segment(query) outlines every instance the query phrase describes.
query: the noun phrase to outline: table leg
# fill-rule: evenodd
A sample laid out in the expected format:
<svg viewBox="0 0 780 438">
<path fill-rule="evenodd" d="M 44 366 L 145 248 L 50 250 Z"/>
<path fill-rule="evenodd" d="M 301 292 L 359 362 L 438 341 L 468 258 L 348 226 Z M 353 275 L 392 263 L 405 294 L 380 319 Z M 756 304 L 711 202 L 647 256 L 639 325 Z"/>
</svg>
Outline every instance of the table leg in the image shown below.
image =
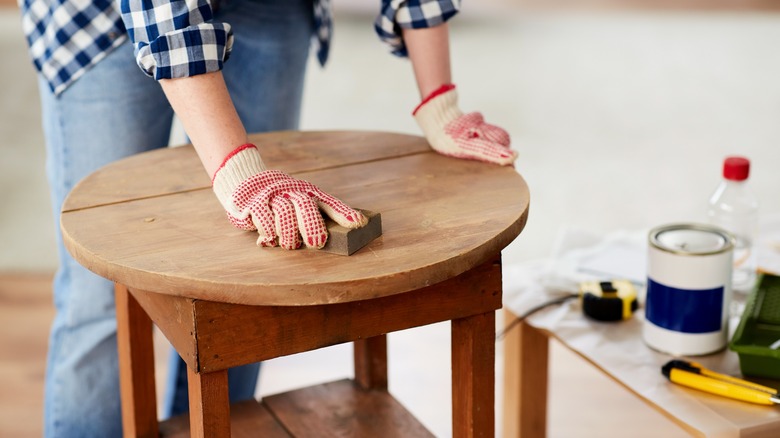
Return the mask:
<svg viewBox="0 0 780 438">
<path fill-rule="evenodd" d="M 469 317 L 452 320 L 451 327 L 453 419 L 453 434 L 454 438 L 477 437 L 493 437 L 495 433 L 495 393 L 495 311 Z"/>
<path fill-rule="evenodd" d="M 125 286 L 116 284 L 115 291 L 117 329 L 117 342 L 118 348 L 123 429 L 124 437 L 158 437 L 158 422 L 157 417 L 152 322 L 149 317 Z"/>
<path fill-rule="evenodd" d="M 355 381 L 364 389 L 370 389 L 387 390 L 388 386 L 387 361 L 387 335 L 381 335 L 365 339 L 356 340 L 354 343 L 354 357 Z"/>
<path fill-rule="evenodd" d="M 223 370 L 207 373 L 197 373 L 188 366 L 188 381 L 191 437 L 204 438 L 230 438 L 230 406 L 228 390 L 228 370 Z"/>
<path fill-rule="evenodd" d="M 521 323 L 515 328 L 509 331 L 504 340 L 504 383 L 503 436 L 508 438 L 523 437 L 545 437 L 546 433 L 549 339 L 543 332 L 525 323 Z M 508 325 L 516 316 L 511 312 L 505 310 L 505 320 Z"/>
</svg>

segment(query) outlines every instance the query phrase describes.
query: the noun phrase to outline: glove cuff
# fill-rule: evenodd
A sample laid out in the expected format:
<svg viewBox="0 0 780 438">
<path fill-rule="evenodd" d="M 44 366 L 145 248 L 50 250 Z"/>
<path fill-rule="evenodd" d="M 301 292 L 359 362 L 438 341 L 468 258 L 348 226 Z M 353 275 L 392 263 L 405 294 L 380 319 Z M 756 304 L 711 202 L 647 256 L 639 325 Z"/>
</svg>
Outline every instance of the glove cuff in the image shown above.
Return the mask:
<svg viewBox="0 0 780 438">
<path fill-rule="evenodd" d="M 458 98 L 457 91 L 454 85 L 449 84 L 441 87 L 429 95 L 415 110 L 413 114 L 418 124 L 430 142 L 432 138 L 444 135 L 444 127 L 451 122 L 463 115 L 457 104 Z"/>
<path fill-rule="evenodd" d="M 431 100 L 438 96 L 446 93 L 456 88 L 454 84 L 444 84 L 432 92 L 424 98 L 421 102 L 414 110 L 412 114 L 413 116 L 417 113 L 419 109 L 427 104 Z"/>
<path fill-rule="evenodd" d="M 242 182 L 250 177 L 267 170 L 255 145 L 251 144 L 245 144 L 232 151 L 225 159 L 214 175 L 212 181 L 212 187 L 216 195 L 220 202 L 226 210 L 230 211 L 232 204 L 232 196 L 236 189 Z"/>
</svg>

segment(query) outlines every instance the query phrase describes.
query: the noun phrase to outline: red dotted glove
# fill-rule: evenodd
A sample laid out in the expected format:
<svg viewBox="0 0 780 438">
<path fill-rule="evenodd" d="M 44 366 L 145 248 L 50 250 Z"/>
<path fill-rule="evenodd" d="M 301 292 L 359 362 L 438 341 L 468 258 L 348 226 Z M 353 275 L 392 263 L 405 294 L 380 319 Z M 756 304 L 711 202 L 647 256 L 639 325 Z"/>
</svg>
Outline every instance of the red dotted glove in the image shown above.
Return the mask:
<svg viewBox="0 0 780 438">
<path fill-rule="evenodd" d="M 501 165 L 511 165 L 517 157 L 516 152 L 510 149 L 510 139 L 508 133 L 500 127 L 486 123 L 482 115 L 477 112 L 463 114 L 457 105 L 457 93 L 454 85 L 449 84 L 441 87 L 432 93 L 414 110 L 413 114 L 432 148 L 441 154 L 458 158 L 475 160 L 493 163 Z"/>
<path fill-rule="evenodd" d="M 227 213 L 229 220 L 235 227 L 246 230 L 257 230 L 259 236 L 257 242 L 258 246 L 280 246 L 286 249 L 297 249 L 303 242 L 307 247 L 322 248 L 327 240 L 327 230 L 320 209 L 337 223 L 348 228 L 357 228 L 366 224 L 367 220 L 360 212 L 349 207 L 341 201 L 308 182 L 294 178 L 278 170 L 266 170 L 257 147 L 247 143 L 231 153 L 214 175 L 213 184 L 214 191 Z"/>
</svg>

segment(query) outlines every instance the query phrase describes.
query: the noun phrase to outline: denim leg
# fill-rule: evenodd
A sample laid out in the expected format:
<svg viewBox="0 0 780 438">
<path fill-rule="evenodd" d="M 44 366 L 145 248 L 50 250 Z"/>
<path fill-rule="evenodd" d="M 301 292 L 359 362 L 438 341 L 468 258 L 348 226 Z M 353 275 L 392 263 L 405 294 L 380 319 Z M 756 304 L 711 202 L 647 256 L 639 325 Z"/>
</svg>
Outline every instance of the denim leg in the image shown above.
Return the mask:
<svg viewBox="0 0 780 438">
<path fill-rule="evenodd" d="M 234 104 L 248 133 L 298 129 L 305 74 L 310 44 L 314 29 L 312 0 L 224 0 L 217 18 L 233 25 L 235 38 L 230 60 L 225 63 L 223 73 Z"/>
<path fill-rule="evenodd" d="M 116 50 L 58 97 L 52 94 L 45 82 L 39 80 L 47 153 L 47 176 L 50 184 L 51 200 L 57 223 L 64 198 L 78 181 L 101 166 L 121 158 L 150 149 L 165 146 L 169 136 L 172 112 L 158 84 L 144 76 L 135 64 L 131 46 L 127 44 Z M 70 256 L 63 246 L 60 231 L 56 229 L 60 265 L 54 281 L 54 300 L 56 312 L 50 335 L 45 384 L 44 417 L 44 433 L 46 437 L 121 437 L 121 426 L 113 285 L 85 269 Z"/>
<path fill-rule="evenodd" d="M 40 83 L 44 127 L 47 139 L 47 173 L 51 188 L 53 211 L 58 215 L 66 195 L 80 179 L 109 162 L 167 144 L 172 112 L 158 84 L 143 75 L 135 64 L 131 46 L 126 44 L 113 52 L 57 98 L 52 95 L 45 83 Z M 54 300 L 57 311 L 51 332 L 46 376 L 44 424 L 45 437 L 104 437 L 121 435 L 121 425 L 116 348 L 116 327 L 112 284 L 81 267 L 65 250 L 57 227 L 60 266 L 54 281 Z M 312 0 L 296 1 L 225 0 L 219 18 L 232 24 L 238 37 L 224 74 L 239 113 L 249 132 L 297 128 L 309 40 L 312 30 Z M 231 400 L 242 400 L 253 396 L 257 378 L 258 363 L 229 371 Z M 171 409 L 177 400 L 186 400 L 186 369 L 181 368 L 179 357 L 172 367 L 172 389 L 169 395 Z M 176 378 L 179 371 L 185 371 L 185 378 Z"/>
<path fill-rule="evenodd" d="M 223 74 L 234 104 L 247 131 L 251 133 L 279 130 L 298 129 L 304 79 L 313 27 L 313 6 L 311 0 L 222 0 L 216 19 L 230 23 L 234 31 L 234 44 L 230 60 L 224 64 Z M 163 409 L 163 417 L 175 416 L 188 411 L 186 365 L 176 352 L 172 350 Z M 251 364 L 230 369 L 228 374 L 230 402 L 249 399 L 254 397 L 260 364 Z"/>
</svg>

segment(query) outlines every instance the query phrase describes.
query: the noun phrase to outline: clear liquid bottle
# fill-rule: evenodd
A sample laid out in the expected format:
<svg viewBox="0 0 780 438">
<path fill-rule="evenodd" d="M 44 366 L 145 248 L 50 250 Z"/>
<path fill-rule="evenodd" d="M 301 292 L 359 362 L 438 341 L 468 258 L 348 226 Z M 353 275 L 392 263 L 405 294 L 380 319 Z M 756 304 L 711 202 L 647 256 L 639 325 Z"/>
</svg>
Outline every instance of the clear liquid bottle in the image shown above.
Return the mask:
<svg viewBox="0 0 780 438">
<path fill-rule="evenodd" d="M 734 259 L 734 268 L 732 274 L 732 289 L 736 292 L 746 293 L 751 290 L 756 280 L 757 256 L 754 246 L 758 235 L 758 201 L 749 188 L 747 183 L 750 169 L 750 163 L 748 158 L 733 156 L 725 159 L 723 165 L 723 179 L 709 200 L 708 216 L 709 222 L 730 232 L 735 236 Z"/>
</svg>

